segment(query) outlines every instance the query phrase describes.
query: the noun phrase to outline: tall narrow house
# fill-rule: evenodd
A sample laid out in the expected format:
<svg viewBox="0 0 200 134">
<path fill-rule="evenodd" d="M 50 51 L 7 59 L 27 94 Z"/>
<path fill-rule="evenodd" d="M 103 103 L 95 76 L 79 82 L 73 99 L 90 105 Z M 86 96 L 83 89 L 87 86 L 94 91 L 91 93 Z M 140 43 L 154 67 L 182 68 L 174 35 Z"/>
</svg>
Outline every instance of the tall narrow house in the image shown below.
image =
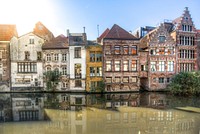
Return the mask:
<svg viewBox="0 0 200 134">
<path fill-rule="evenodd" d="M 57 75 L 59 76 L 59 82 L 55 81 L 56 85 L 53 90 L 58 90 L 63 91 L 69 90 L 69 74 L 68 70 L 69 66 L 68 67 L 69 53 L 68 42 L 68 38 L 63 35 L 60 35 L 50 41 L 44 43 L 43 47 L 42 45 L 43 59 L 43 71 L 45 75 L 44 78 L 44 86 L 45 90 L 51 90 L 53 89 L 49 89 L 50 87 L 50 85 L 48 85 L 49 81 L 48 75 L 48 71 L 52 71 L 53 72 Z"/>
<path fill-rule="evenodd" d="M 70 90 L 77 91 L 85 91 L 85 87 L 86 71 L 86 46 L 87 40 L 86 33 L 69 33 L 68 31 L 69 49 L 69 65 L 68 63 L 69 68 L 69 72 L 70 76 L 69 75 L 70 85 Z"/>
<path fill-rule="evenodd" d="M 140 50 L 140 64 L 141 68 L 140 72 L 141 86 L 142 87 L 149 90 L 158 90 L 166 88 L 167 84 L 170 82 L 171 78 L 176 72 L 175 68 L 176 58 L 176 52 L 175 50 L 176 44 L 172 37 L 171 37 L 169 32 L 167 28 L 171 26 L 171 25 L 162 23 L 162 24 L 152 31 L 150 32 L 141 39 Z"/>
<path fill-rule="evenodd" d="M 197 70 L 197 32 L 195 27 L 188 9 L 188 7 L 186 7 L 182 15 L 182 16 L 179 17 L 172 22 L 174 25 L 174 29 L 172 33 L 171 31 L 171 34 L 175 40 L 176 41 L 177 49 L 177 73 L 182 72 L 186 72 L 190 71 Z"/>
<path fill-rule="evenodd" d="M 139 55 L 138 50 L 139 44 L 139 40 L 128 32 L 119 26 L 115 24 L 109 31 L 102 39 L 103 45 L 103 76 L 105 83 L 105 90 L 109 92 L 133 91 L 138 91 L 139 89 L 139 83 L 140 83 L 138 71 L 140 69 L 138 65 L 139 65 Z"/>
<path fill-rule="evenodd" d="M 10 41 L 13 36 L 16 36 L 17 38 L 18 34 L 16 28 L 16 26 L 14 25 L 7 25 L 1 24 L 0 27 L 0 85 L 5 84 L 8 86 L 9 86 L 10 80 Z"/>
</svg>

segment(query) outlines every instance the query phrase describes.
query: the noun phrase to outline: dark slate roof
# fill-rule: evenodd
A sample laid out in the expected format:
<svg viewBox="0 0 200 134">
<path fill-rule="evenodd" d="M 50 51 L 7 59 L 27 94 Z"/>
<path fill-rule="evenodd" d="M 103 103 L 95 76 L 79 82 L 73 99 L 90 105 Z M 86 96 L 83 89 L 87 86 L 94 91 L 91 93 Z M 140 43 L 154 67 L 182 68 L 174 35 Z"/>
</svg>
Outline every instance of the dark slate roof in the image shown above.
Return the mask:
<svg viewBox="0 0 200 134">
<path fill-rule="evenodd" d="M 50 41 L 44 43 L 44 46 L 43 44 L 42 49 L 64 49 L 68 48 L 68 38 L 63 35 L 60 35 Z"/>
<path fill-rule="evenodd" d="M 0 25 L 0 41 L 10 41 L 13 36 L 14 36 L 18 37 L 18 34 L 16 29 L 16 25 L 1 24 Z"/>
<path fill-rule="evenodd" d="M 110 31 L 108 33 L 105 37 L 105 39 L 137 39 L 137 38 L 122 28 L 116 24 L 114 24 Z"/>
</svg>

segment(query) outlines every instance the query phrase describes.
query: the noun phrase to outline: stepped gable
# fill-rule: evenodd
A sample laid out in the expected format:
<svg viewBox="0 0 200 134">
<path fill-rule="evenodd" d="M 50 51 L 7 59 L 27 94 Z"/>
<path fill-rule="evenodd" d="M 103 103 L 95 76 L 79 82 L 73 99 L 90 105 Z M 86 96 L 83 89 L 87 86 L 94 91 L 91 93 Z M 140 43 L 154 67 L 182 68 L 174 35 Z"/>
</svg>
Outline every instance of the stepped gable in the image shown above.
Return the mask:
<svg viewBox="0 0 200 134">
<path fill-rule="evenodd" d="M 17 28 L 16 30 L 16 25 L 2 24 L 0 24 L 0 41 L 10 41 L 13 36 L 14 36 L 18 37 Z"/>
<path fill-rule="evenodd" d="M 182 16 L 179 17 L 172 21 L 172 22 L 174 25 L 174 30 L 181 30 L 182 28 L 182 24 L 188 24 L 194 27 L 195 30 L 194 24 L 191 17 L 190 13 L 187 6 L 186 8 L 185 6 L 185 9 L 182 15 Z"/>
<path fill-rule="evenodd" d="M 60 35 L 50 41 L 44 43 L 44 46 L 43 44 L 42 49 L 64 49 L 68 48 L 68 38 L 63 35 Z"/>
<path fill-rule="evenodd" d="M 122 28 L 116 24 L 114 24 L 110 31 L 108 33 L 105 37 L 105 39 L 122 39 L 127 40 L 125 39 L 130 40 L 137 39 L 137 38 Z"/>
<path fill-rule="evenodd" d="M 33 33 L 43 38 L 48 41 L 49 41 L 54 38 L 54 36 L 52 32 L 47 28 L 46 29 L 45 25 L 43 25 L 40 21 L 35 24 L 35 28 L 33 29 Z"/>
</svg>

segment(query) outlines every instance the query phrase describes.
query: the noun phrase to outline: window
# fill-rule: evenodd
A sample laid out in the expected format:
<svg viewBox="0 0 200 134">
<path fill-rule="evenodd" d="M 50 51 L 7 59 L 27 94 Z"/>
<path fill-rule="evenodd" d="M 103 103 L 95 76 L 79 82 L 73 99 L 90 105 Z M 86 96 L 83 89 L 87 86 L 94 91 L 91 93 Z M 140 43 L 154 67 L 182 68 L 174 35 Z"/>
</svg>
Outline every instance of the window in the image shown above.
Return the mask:
<svg viewBox="0 0 200 134">
<path fill-rule="evenodd" d="M 137 77 L 131 77 L 130 80 L 130 82 L 135 83 L 137 82 Z"/>
<path fill-rule="evenodd" d="M 131 71 L 137 71 L 137 60 L 132 60 L 131 67 Z"/>
<path fill-rule="evenodd" d="M 146 71 L 146 69 L 145 65 L 141 65 L 141 71 Z"/>
<path fill-rule="evenodd" d="M 81 58 L 81 47 L 75 47 L 75 54 L 74 52 L 75 56 L 73 57 L 77 58 Z"/>
<path fill-rule="evenodd" d="M 115 54 L 120 54 L 120 46 L 114 46 L 114 50 Z"/>
<path fill-rule="evenodd" d="M 75 78 L 79 78 L 77 79 L 81 78 L 81 64 L 75 64 L 74 68 L 75 67 L 74 71 L 75 69 Z"/>
<path fill-rule="evenodd" d="M 49 71 L 51 71 L 51 67 L 47 67 L 46 69 L 47 73 Z"/>
<path fill-rule="evenodd" d="M 115 71 L 120 71 L 121 69 L 121 62 L 119 61 L 115 61 Z"/>
<path fill-rule="evenodd" d="M 159 79 L 159 83 L 164 83 L 164 78 L 162 77 L 160 78 Z"/>
<path fill-rule="evenodd" d="M 82 104 L 82 98 L 80 97 L 76 97 L 75 100 L 75 104 Z"/>
<path fill-rule="evenodd" d="M 159 51 L 159 55 L 164 55 L 165 53 L 165 48 L 160 48 Z"/>
<path fill-rule="evenodd" d="M 101 62 L 102 60 L 102 53 L 100 52 L 96 52 L 96 62 Z"/>
<path fill-rule="evenodd" d="M 172 61 L 168 61 L 168 67 L 167 71 L 174 71 L 174 62 Z"/>
<path fill-rule="evenodd" d="M 159 43 L 161 43 L 165 42 L 166 38 L 165 36 L 159 36 Z"/>
<path fill-rule="evenodd" d="M 67 54 L 62 54 L 62 61 L 67 61 Z"/>
<path fill-rule="evenodd" d="M 75 87 L 82 87 L 82 83 L 81 80 L 75 80 Z"/>
<path fill-rule="evenodd" d="M 68 87 L 68 83 L 66 82 L 62 82 L 62 88 L 67 88 Z M 67 100 L 67 98 L 64 98 L 67 96 L 62 97 L 65 99 L 63 100 Z"/>
<path fill-rule="evenodd" d="M 123 46 L 123 54 L 129 54 L 129 46 Z"/>
<path fill-rule="evenodd" d="M 156 49 L 151 49 L 150 52 L 151 55 L 156 55 Z"/>
<path fill-rule="evenodd" d="M 90 83 L 90 87 L 91 89 L 95 89 L 96 85 L 96 82 L 95 81 L 91 81 Z"/>
<path fill-rule="evenodd" d="M 95 62 L 95 52 L 91 51 L 90 54 L 90 62 Z"/>
<path fill-rule="evenodd" d="M 188 59 L 194 59 L 194 50 L 189 50 L 181 49 L 183 50 L 179 50 L 179 58 Z"/>
<path fill-rule="evenodd" d="M 34 36 L 29 36 L 29 44 L 34 44 Z"/>
<path fill-rule="evenodd" d="M 47 54 L 46 59 L 47 61 L 51 61 L 51 54 Z"/>
<path fill-rule="evenodd" d="M 169 47 L 168 50 L 168 55 L 173 55 L 174 53 L 174 47 Z"/>
<path fill-rule="evenodd" d="M 58 54 L 54 54 L 54 59 L 55 61 L 59 61 L 59 55 Z"/>
<path fill-rule="evenodd" d="M 166 81 L 168 83 L 170 83 L 171 79 L 172 78 L 167 78 Z"/>
<path fill-rule="evenodd" d="M 113 78 L 109 77 L 104 78 L 106 79 L 106 83 L 112 83 L 112 79 Z"/>
<path fill-rule="evenodd" d="M 37 64 L 32 62 L 21 62 L 17 63 L 18 65 L 18 73 L 36 73 L 37 71 Z"/>
<path fill-rule="evenodd" d="M 30 52 L 26 51 L 25 52 L 25 60 L 30 60 Z"/>
<path fill-rule="evenodd" d="M 194 64 L 192 63 L 180 63 L 179 66 L 179 72 L 187 72 L 195 70 L 194 69 Z"/>
<path fill-rule="evenodd" d="M 180 36 L 179 39 L 179 44 L 182 45 L 188 45 L 192 46 L 195 45 L 195 38 L 191 36 Z"/>
<path fill-rule="evenodd" d="M 95 76 L 95 68 L 94 67 L 90 67 L 90 76 Z"/>
<path fill-rule="evenodd" d="M 109 45 L 105 46 L 105 54 L 111 54 L 111 47 L 112 46 Z"/>
<path fill-rule="evenodd" d="M 47 67 L 46 69 L 47 73 L 49 71 L 51 71 L 51 67 Z"/>
<path fill-rule="evenodd" d="M 102 67 L 97 67 L 97 70 L 96 75 L 98 76 L 102 76 Z"/>
<path fill-rule="evenodd" d="M 124 83 L 128 83 L 129 81 L 129 77 L 123 77 L 123 81 Z"/>
<path fill-rule="evenodd" d="M 150 62 L 151 68 L 152 73 L 153 72 L 156 71 L 156 62 Z"/>
<path fill-rule="evenodd" d="M 58 76 L 59 74 L 59 69 L 57 68 L 54 69 L 56 75 Z"/>
<path fill-rule="evenodd" d="M 183 24 L 182 26 L 182 30 L 185 31 L 192 31 L 192 26 Z"/>
<path fill-rule="evenodd" d="M 121 83 L 121 77 L 115 77 L 115 82 L 117 83 Z"/>
<path fill-rule="evenodd" d="M 164 61 L 159 61 L 159 67 L 158 71 L 164 71 L 165 70 L 165 66 Z"/>
<path fill-rule="evenodd" d="M 123 71 L 128 71 L 128 66 L 129 68 L 128 63 L 128 59 L 127 61 L 123 61 Z"/>
<path fill-rule="evenodd" d="M 137 55 L 137 46 L 131 46 L 131 54 L 133 55 Z"/>
<path fill-rule="evenodd" d="M 63 67 L 62 68 L 62 75 L 67 75 L 67 67 L 65 66 Z"/>
<path fill-rule="evenodd" d="M 42 60 L 42 53 L 41 52 L 37 52 L 37 60 Z"/>
<path fill-rule="evenodd" d="M 112 66 L 111 61 L 106 61 L 106 71 L 112 71 L 112 67 L 111 69 Z"/>
</svg>

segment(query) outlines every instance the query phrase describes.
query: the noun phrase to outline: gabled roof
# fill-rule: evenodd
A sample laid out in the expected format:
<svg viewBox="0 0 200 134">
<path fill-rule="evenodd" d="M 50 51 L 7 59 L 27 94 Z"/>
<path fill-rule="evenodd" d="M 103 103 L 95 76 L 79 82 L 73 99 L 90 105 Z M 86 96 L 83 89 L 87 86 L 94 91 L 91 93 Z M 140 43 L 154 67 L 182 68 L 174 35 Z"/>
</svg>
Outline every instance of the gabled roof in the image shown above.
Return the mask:
<svg viewBox="0 0 200 134">
<path fill-rule="evenodd" d="M 10 41 L 13 36 L 14 36 L 18 37 L 18 34 L 16 29 L 16 25 L 1 24 L 0 25 L 0 41 Z"/>
<path fill-rule="evenodd" d="M 68 38 L 63 35 L 60 35 L 58 36 L 50 41 L 49 41 L 45 43 L 44 44 L 42 47 L 42 49 L 64 49 L 68 48 Z"/>
<path fill-rule="evenodd" d="M 97 39 L 97 42 L 101 42 L 101 41 L 109 32 L 110 31 L 108 27 Z"/>
<path fill-rule="evenodd" d="M 129 39 L 127 40 L 132 39 L 130 40 L 134 39 L 138 39 L 131 34 L 116 24 L 114 24 L 112 28 L 111 27 L 111 31 L 110 29 L 108 33 L 105 37 L 105 39 Z"/>
<path fill-rule="evenodd" d="M 48 29 L 39 21 L 39 23 L 38 21 L 35 25 L 35 28 L 33 29 L 33 33 L 39 36 L 45 38 L 43 39 L 50 40 L 54 38 L 54 37 L 53 33 Z"/>
</svg>

